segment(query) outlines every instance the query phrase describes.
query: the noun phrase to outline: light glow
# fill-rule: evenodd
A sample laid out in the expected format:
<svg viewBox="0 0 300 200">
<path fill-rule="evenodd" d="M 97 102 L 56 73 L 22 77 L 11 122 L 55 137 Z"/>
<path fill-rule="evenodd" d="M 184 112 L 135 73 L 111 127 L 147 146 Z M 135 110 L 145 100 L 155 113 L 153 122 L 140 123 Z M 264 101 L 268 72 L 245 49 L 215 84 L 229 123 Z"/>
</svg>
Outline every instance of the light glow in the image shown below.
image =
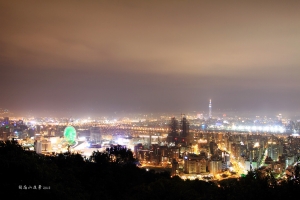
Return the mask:
<svg viewBox="0 0 300 200">
<path fill-rule="evenodd" d="M 75 144 L 76 135 L 76 131 L 74 127 L 72 126 L 67 126 L 64 131 L 64 137 L 66 141 L 67 141 L 69 145 Z"/>
</svg>

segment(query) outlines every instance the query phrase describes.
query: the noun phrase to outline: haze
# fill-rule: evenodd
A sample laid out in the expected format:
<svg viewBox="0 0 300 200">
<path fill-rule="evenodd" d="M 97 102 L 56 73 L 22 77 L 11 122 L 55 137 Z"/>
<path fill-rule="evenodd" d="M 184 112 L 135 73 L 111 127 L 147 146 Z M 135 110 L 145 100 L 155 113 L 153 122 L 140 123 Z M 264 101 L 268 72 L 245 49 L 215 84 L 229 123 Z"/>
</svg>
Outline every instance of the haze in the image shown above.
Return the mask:
<svg viewBox="0 0 300 200">
<path fill-rule="evenodd" d="M 300 59 L 300 1 L 148 1 L 10 1 L 0 0 L 0 63 L 1 107 L 23 113 L 30 111 L 36 114 L 83 115 L 99 115 L 103 113 L 126 112 L 134 113 L 141 112 L 166 112 L 207 111 L 209 98 L 213 100 L 213 110 L 232 110 L 271 113 L 284 112 L 299 113 L 300 93 L 299 89 Z"/>
</svg>

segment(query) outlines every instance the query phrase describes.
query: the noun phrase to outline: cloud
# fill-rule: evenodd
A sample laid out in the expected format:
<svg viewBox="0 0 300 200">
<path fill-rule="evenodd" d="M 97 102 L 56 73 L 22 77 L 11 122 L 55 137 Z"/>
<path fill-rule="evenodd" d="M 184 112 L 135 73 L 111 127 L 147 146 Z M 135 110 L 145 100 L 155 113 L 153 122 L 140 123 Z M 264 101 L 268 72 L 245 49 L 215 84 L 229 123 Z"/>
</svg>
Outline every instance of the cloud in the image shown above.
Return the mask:
<svg viewBox="0 0 300 200">
<path fill-rule="evenodd" d="M 128 1 L 124 2 L 114 1 L 2 1 L 0 8 L 1 27 L 0 38 L 0 64 L 5 67 L 0 70 L 7 76 L 1 80 L 2 84 L 10 83 L 5 90 L 9 94 L 5 99 L 8 103 L 12 97 L 15 106 L 21 104 L 32 108 L 36 106 L 52 109 L 92 106 L 101 110 L 126 109 L 133 110 L 137 107 L 145 110 L 169 110 L 176 109 L 180 106 L 190 109 L 195 107 L 206 108 L 206 99 L 215 98 L 214 102 L 225 107 L 244 106 L 252 108 L 260 101 L 274 103 L 272 107 L 283 106 L 282 102 L 287 100 L 296 105 L 294 101 L 299 98 L 297 94 L 299 68 L 300 26 L 298 22 L 300 5 L 298 1 L 279 2 L 241 1 L 232 3 L 221 1 L 208 2 L 191 1 L 187 2 L 177 1 Z M 60 101 L 56 101 L 54 97 L 59 97 Z M 290 95 L 295 100 L 288 100 Z M 203 101 L 203 105 L 197 105 Z"/>
</svg>

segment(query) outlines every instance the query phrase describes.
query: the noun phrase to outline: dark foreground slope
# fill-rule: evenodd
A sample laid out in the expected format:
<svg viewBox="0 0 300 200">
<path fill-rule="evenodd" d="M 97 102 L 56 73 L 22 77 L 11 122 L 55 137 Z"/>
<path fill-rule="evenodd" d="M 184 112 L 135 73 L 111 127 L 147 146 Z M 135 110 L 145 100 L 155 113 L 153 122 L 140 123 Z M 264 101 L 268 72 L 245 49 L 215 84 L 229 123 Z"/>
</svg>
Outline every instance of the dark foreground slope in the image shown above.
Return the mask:
<svg viewBox="0 0 300 200">
<path fill-rule="evenodd" d="M 45 156 L 26 151 L 14 141 L 0 141 L 0 190 L 3 196 L 7 196 L 12 199 L 124 199 L 222 199 L 286 199 L 294 197 L 299 192 L 299 180 L 284 182 L 279 185 L 272 177 L 260 178 L 256 172 L 249 173 L 245 178 L 235 179 L 228 179 L 217 184 L 210 182 L 198 181 L 184 181 L 177 177 L 171 178 L 169 173 L 155 173 L 153 170 L 148 172 L 135 166 L 131 151 L 121 147 L 117 147 L 113 149 L 108 149 L 106 153 L 95 152 L 91 157 L 86 159 L 78 154 L 61 154 L 54 156 Z"/>
</svg>

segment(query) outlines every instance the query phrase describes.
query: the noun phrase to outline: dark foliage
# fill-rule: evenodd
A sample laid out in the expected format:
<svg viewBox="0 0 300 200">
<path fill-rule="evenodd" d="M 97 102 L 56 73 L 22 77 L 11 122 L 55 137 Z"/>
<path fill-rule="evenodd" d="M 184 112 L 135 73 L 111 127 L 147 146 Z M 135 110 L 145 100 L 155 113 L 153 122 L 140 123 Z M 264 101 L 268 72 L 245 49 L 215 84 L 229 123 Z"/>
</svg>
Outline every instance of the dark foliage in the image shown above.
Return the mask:
<svg viewBox="0 0 300 200">
<path fill-rule="evenodd" d="M 285 199 L 291 197 L 299 191 L 299 179 L 292 180 L 278 184 L 270 172 L 266 176 L 262 176 L 259 171 L 251 171 L 245 178 L 235 179 L 227 179 L 218 183 L 208 182 L 198 180 L 192 181 L 184 181 L 178 177 L 170 178 L 170 173 L 156 173 L 151 170 L 148 172 L 135 166 L 135 161 L 132 156 L 132 152 L 124 147 L 119 146 L 109 149 L 105 152 L 94 152 L 90 159 L 85 159 L 79 154 L 73 154 L 69 153 L 52 156 L 47 156 L 39 155 L 33 152 L 24 151 L 15 141 L 0 141 L 0 175 L 1 179 L 0 186 L 3 195 L 8 194 L 11 199 L 23 198 L 30 199 L 128 199 L 223 199 Z M 50 189 L 28 189 L 26 190 L 18 188 L 25 185 L 33 187 L 39 185 L 49 187 Z"/>
</svg>

